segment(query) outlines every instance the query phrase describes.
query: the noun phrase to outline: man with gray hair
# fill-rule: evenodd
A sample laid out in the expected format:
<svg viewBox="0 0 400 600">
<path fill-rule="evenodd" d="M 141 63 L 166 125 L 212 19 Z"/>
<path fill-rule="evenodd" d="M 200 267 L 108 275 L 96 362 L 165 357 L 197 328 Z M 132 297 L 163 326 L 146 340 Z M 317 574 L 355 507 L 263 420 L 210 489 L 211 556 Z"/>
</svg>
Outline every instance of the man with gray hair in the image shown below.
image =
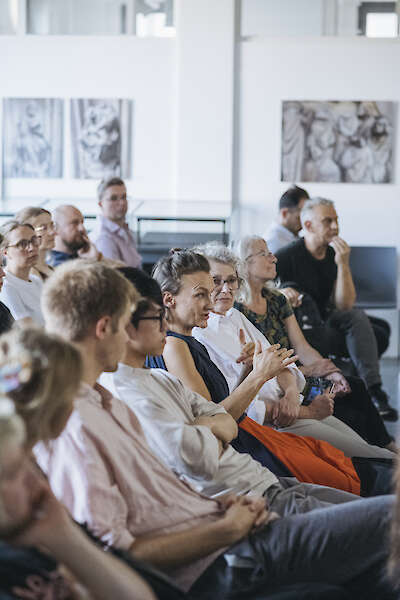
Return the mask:
<svg viewBox="0 0 400 600">
<path fill-rule="evenodd" d="M 98 218 L 98 224 L 95 230 L 91 236 L 92 240 L 96 246 L 102 253 L 105 258 L 120 261 L 131 267 L 141 267 L 141 257 L 137 251 L 135 243 L 134 234 L 129 228 L 126 222 L 126 216 L 128 208 L 127 191 L 124 181 L 118 177 L 112 177 L 101 181 L 97 189 L 98 197 L 98 203 L 101 210 L 101 214 Z"/>
<path fill-rule="evenodd" d="M 389 405 L 388 398 L 382 387 L 377 339 L 371 322 L 365 313 L 361 310 L 353 308 L 356 298 L 356 293 L 349 263 L 350 247 L 339 235 L 338 217 L 332 201 L 322 198 L 314 198 L 306 202 L 301 212 L 301 221 L 305 237 L 276 252 L 277 271 L 282 287 L 288 287 L 311 296 L 317 306 L 324 325 L 323 329 L 318 328 L 318 335 L 314 337 L 312 328 L 304 332 L 309 342 L 323 353 L 328 348 L 330 353 L 338 356 L 349 355 L 361 377 L 367 386 L 370 394 L 382 417 L 387 420 L 398 420 L 397 411 Z M 388 325 L 381 320 L 376 329 L 382 329 L 382 324 Z"/>
</svg>

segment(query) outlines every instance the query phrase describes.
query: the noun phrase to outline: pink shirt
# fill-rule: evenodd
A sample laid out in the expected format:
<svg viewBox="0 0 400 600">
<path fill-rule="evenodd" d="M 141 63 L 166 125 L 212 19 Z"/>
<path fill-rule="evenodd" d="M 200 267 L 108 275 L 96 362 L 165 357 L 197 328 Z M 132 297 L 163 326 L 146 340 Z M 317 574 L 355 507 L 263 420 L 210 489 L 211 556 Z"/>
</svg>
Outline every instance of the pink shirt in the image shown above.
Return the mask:
<svg viewBox="0 0 400 600">
<path fill-rule="evenodd" d="M 99 385 L 94 389 L 83 383 L 74 404 L 74 410 L 62 434 L 47 446 L 40 442 L 34 450 L 38 463 L 47 474 L 54 493 L 65 505 L 78 522 L 87 523 L 92 532 L 110 545 L 127 550 L 137 537 L 147 534 L 160 534 L 178 531 L 214 521 L 221 513 L 217 502 L 200 495 L 179 479 L 150 451 L 137 418 L 129 408 Z M 170 574 L 186 591 L 223 550 L 194 562 Z"/>
<path fill-rule="evenodd" d="M 105 258 L 117 260 L 124 262 L 128 266 L 141 268 L 141 257 L 136 248 L 133 232 L 129 228 L 127 224 L 122 227 L 105 217 L 101 215 L 98 218 L 98 225 L 90 236 L 99 251 L 103 254 Z"/>
</svg>

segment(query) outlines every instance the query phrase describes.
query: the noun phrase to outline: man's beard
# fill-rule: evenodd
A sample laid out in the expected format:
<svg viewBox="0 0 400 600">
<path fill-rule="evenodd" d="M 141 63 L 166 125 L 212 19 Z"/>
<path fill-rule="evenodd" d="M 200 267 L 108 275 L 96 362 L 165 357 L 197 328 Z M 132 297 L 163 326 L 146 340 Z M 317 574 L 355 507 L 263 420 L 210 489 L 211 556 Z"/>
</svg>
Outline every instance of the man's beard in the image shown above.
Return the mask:
<svg viewBox="0 0 400 600">
<path fill-rule="evenodd" d="M 70 242 L 63 239 L 63 243 L 68 250 L 73 254 L 85 247 L 87 244 L 86 240 L 81 239 L 80 241 L 74 240 Z"/>
</svg>

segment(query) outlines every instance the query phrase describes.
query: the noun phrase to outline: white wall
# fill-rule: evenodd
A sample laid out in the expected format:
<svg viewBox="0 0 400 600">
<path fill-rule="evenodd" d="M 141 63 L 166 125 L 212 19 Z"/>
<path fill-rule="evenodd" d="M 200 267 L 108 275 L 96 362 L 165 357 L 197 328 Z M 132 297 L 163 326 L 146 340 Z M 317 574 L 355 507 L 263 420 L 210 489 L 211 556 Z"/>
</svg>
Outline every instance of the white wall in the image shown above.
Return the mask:
<svg viewBox="0 0 400 600">
<path fill-rule="evenodd" d="M 139 39 L 132 36 L 98 37 L 58 36 L 0 36 L 0 97 L 10 97 L 103 98 L 130 98 L 134 100 L 133 113 L 133 180 L 127 184 L 130 191 L 137 198 L 153 198 L 161 201 L 158 210 L 163 209 L 162 201 L 173 198 L 174 188 L 173 136 L 176 127 L 174 107 L 176 103 L 175 68 L 175 39 Z M 7 195 L 38 199 L 45 197 L 74 200 L 79 199 L 89 199 L 83 210 L 95 211 L 95 180 L 73 180 L 69 178 L 57 180 L 9 180 L 5 183 Z M 68 111 L 65 134 L 68 139 Z M 67 144 L 66 162 L 68 167 L 69 149 Z"/>
<path fill-rule="evenodd" d="M 289 185 L 280 181 L 281 102 L 288 99 L 355 100 L 363 99 L 400 101 L 400 79 L 393 76 L 393 66 L 400 61 L 400 42 L 396 40 L 383 40 L 358 38 L 266 38 L 241 42 L 241 93 L 239 135 L 239 188 L 240 210 L 234 219 L 237 230 L 262 234 L 271 219 L 275 217 L 279 197 Z M 341 235 L 352 245 L 395 245 L 400 253 L 400 131 L 397 127 L 396 152 L 394 169 L 396 179 L 394 184 L 376 185 L 304 183 L 304 187 L 313 195 L 322 195 L 335 201 L 340 219 Z M 397 329 L 397 321 L 393 315 L 392 326 Z M 392 343 L 396 346 L 397 336 Z"/>
</svg>

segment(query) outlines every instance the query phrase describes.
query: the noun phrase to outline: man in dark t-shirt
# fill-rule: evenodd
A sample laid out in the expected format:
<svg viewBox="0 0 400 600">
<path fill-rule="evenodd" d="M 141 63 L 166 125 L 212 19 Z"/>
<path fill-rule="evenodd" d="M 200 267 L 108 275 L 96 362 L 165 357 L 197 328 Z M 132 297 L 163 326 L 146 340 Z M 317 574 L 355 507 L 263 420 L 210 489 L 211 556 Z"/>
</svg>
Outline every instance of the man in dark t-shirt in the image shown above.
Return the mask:
<svg viewBox="0 0 400 600">
<path fill-rule="evenodd" d="M 331 353 L 341 355 L 345 352 L 350 356 L 360 376 L 364 381 L 382 417 L 388 420 L 398 420 L 397 411 L 389 405 L 388 397 L 382 388 L 377 341 L 370 320 L 362 310 L 353 308 L 356 294 L 349 263 L 350 247 L 339 235 L 338 218 L 333 204 L 330 200 L 315 198 L 306 202 L 300 214 L 305 237 L 277 251 L 277 271 L 282 287 L 290 288 L 294 295 L 304 293 L 311 297 L 318 309 L 322 322 L 326 327 L 319 329 L 318 338 L 311 341 L 323 354 L 328 343 Z"/>
</svg>

